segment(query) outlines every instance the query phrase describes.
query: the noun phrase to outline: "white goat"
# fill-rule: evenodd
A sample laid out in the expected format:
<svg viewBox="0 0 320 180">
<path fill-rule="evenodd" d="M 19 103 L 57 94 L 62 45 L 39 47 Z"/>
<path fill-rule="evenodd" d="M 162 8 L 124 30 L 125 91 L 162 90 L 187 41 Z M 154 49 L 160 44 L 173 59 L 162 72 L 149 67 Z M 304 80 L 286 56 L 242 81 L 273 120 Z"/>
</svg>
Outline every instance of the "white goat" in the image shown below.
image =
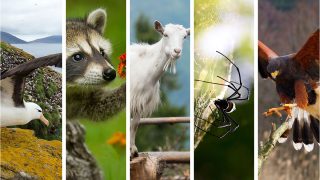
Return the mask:
<svg viewBox="0 0 320 180">
<path fill-rule="evenodd" d="M 175 66 L 176 60 L 181 56 L 183 44 L 183 40 L 190 35 L 190 29 L 186 29 L 181 25 L 167 24 L 164 28 L 158 20 L 153 23 L 155 28 L 162 36 L 161 40 L 152 45 L 146 44 L 135 44 L 131 45 L 130 54 L 131 52 L 130 67 L 130 88 L 131 93 L 130 102 L 131 103 L 130 108 L 132 119 L 130 129 L 130 148 L 131 158 L 138 155 L 138 151 L 135 145 L 135 138 L 141 116 L 142 117 L 150 116 L 157 107 L 160 102 L 160 85 L 159 81 L 163 73 L 169 69 L 174 73 L 176 72 Z"/>
</svg>

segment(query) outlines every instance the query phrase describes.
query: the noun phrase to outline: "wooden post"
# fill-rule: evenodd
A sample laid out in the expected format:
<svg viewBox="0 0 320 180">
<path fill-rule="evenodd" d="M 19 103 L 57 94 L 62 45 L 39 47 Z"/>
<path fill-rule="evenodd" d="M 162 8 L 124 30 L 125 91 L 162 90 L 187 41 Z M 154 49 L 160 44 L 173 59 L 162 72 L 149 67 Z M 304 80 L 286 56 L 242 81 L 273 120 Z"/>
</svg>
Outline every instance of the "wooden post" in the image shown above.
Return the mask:
<svg viewBox="0 0 320 180">
<path fill-rule="evenodd" d="M 133 180 L 157 180 L 161 177 L 164 167 L 166 163 L 190 163 L 190 152 L 176 152 L 172 151 L 174 152 L 143 152 L 139 153 L 139 157 L 133 159 L 130 163 L 130 179 Z"/>
</svg>

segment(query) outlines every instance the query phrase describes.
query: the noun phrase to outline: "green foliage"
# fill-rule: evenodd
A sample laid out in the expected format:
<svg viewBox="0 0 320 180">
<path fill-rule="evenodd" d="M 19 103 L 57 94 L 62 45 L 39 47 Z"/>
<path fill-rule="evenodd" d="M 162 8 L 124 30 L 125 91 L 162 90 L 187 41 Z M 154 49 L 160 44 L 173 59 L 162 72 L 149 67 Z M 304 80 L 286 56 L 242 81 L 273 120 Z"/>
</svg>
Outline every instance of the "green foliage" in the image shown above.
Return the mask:
<svg viewBox="0 0 320 180">
<path fill-rule="evenodd" d="M 38 99 L 45 99 L 46 97 L 46 91 L 45 91 L 43 82 L 44 80 L 44 74 L 42 70 L 39 70 L 39 72 L 37 78 L 35 82 L 35 95 L 36 95 Z"/>
<path fill-rule="evenodd" d="M 49 83 L 48 87 L 49 87 L 47 91 L 46 92 L 46 96 L 49 98 L 57 92 L 58 88 L 55 84 L 56 83 L 50 82 Z"/>
<path fill-rule="evenodd" d="M 151 23 L 149 18 L 143 14 L 140 14 L 138 19 L 136 23 L 135 22 L 136 33 L 136 37 L 139 42 L 144 42 L 149 44 L 153 44 L 159 41 L 160 37 L 159 33 L 154 30 L 153 26 L 151 26 Z"/>
</svg>

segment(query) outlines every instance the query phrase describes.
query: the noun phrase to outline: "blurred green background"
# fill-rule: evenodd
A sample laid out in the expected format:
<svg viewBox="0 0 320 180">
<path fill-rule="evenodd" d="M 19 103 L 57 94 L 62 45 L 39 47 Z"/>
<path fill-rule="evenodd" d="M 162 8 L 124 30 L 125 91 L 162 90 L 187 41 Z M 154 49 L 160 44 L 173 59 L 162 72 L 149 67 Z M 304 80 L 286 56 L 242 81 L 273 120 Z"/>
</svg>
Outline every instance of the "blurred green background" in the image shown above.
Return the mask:
<svg viewBox="0 0 320 180">
<path fill-rule="evenodd" d="M 247 180 L 254 178 L 254 123 L 253 64 L 253 1 L 241 0 L 236 1 L 228 0 L 223 1 L 219 0 L 195 0 L 194 4 L 195 8 L 194 16 L 195 22 L 195 78 L 215 82 L 219 82 L 217 75 L 224 77 L 228 74 L 225 65 L 230 64 L 215 51 L 220 51 L 235 62 L 240 69 L 243 84 L 251 89 L 250 101 L 236 101 L 236 110 L 229 115 L 239 123 L 240 127 L 234 132 L 221 139 L 206 134 L 195 150 L 194 155 L 195 179 L 203 180 L 206 179 L 215 179 L 232 180 L 236 179 Z M 195 98 L 214 99 L 221 91 L 221 87 L 214 85 L 203 85 L 203 83 L 195 82 Z M 232 70 L 231 80 L 239 82 L 234 66 Z M 225 97 L 232 91 L 228 90 Z M 202 93 L 204 87 L 206 94 Z M 245 97 L 245 91 L 241 91 Z M 195 112 L 200 110 L 195 109 Z"/>
<path fill-rule="evenodd" d="M 104 174 L 105 179 L 112 180 L 116 180 L 125 179 L 126 175 L 126 151 L 125 146 L 115 146 L 107 144 L 107 141 L 114 133 L 119 132 L 126 133 L 126 115 L 125 110 L 123 110 L 110 119 L 100 122 L 94 122 L 83 119 L 81 122 L 86 128 L 86 142 L 90 151 L 92 152 Z M 81 18 L 88 14 L 91 11 L 97 8 L 104 8 L 107 12 L 107 23 L 104 35 L 111 42 L 113 49 L 112 58 L 112 66 L 117 67 L 119 63 L 119 56 L 126 52 L 126 1 L 124 0 L 81 0 L 67 0 L 66 7 L 66 12 L 67 18 Z M 118 76 L 112 83 L 107 86 L 110 88 L 115 88 L 126 82 Z"/>
</svg>

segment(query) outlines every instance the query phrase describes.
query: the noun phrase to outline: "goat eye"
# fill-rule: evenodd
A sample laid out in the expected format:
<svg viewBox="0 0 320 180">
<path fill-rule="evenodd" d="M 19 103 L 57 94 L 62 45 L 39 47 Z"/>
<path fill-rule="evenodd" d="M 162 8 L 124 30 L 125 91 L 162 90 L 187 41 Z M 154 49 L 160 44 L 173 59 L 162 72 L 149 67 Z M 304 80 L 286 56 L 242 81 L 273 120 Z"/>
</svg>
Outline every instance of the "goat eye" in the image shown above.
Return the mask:
<svg viewBox="0 0 320 180">
<path fill-rule="evenodd" d="M 103 49 L 100 49 L 100 54 L 103 56 L 105 56 L 105 53 Z"/>
<path fill-rule="evenodd" d="M 184 38 L 185 40 L 187 36 L 184 36 Z"/>
<path fill-rule="evenodd" d="M 168 35 L 166 34 L 164 34 L 164 37 L 168 37 Z"/>
<path fill-rule="evenodd" d="M 77 62 L 83 60 L 84 58 L 84 56 L 82 54 L 78 53 L 76 54 L 74 54 L 72 58 L 73 58 L 73 60 Z"/>
<path fill-rule="evenodd" d="M 41 110 L 37 109 L 38 112 L 43 112 Z"/>
</svg>

